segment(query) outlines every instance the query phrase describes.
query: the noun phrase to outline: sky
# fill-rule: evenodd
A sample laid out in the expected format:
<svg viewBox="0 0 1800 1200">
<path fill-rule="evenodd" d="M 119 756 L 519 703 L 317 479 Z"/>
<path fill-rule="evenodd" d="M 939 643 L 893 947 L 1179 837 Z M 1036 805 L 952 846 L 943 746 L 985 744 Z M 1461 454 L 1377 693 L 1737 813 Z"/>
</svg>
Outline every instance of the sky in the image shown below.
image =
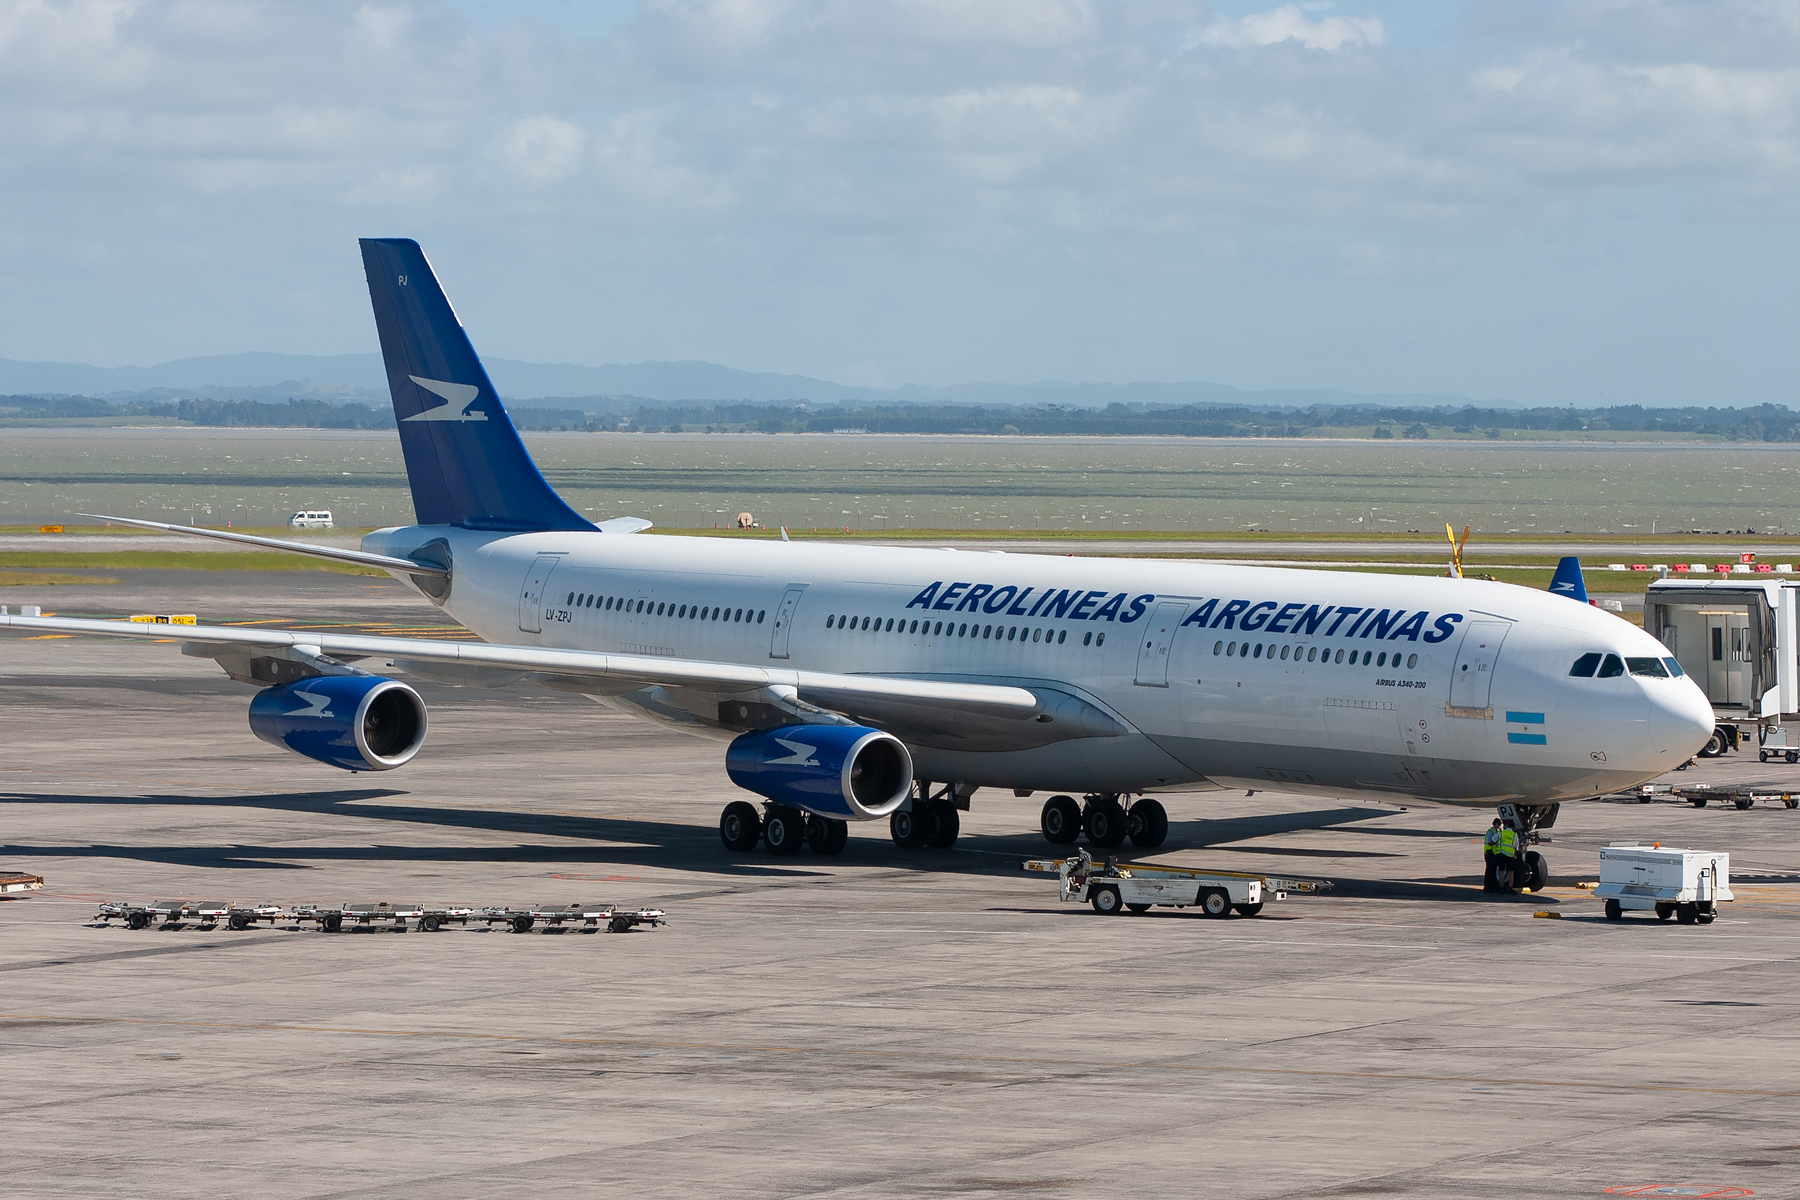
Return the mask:
<svg viewBox="0 0 1800 1200">
<path fill-rule="evenodd" d="M 1455 393 L 1520 405 L 1800 403 L 1800 0 L 1221 3 L 1151 0 L 587 0 L 583 3 L 0 0 L 0 357 L 120 365 L 253 350 L 329 355 L 377 349 L 355 238 L 408 235 L 421 241 L 482 354 L 531 361 L 594 364 L 689 358 L 876 386 L 978 382 L 1200 380 L 1245 387 Z"/>
</svg>

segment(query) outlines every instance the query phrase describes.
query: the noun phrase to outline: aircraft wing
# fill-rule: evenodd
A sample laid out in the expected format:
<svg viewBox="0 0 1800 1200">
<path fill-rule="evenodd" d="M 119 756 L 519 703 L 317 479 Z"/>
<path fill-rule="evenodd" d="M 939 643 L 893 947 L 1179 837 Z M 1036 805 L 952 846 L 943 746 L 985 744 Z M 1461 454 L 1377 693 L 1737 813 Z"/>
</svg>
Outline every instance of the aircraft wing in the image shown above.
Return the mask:
<svg viewBox="0 0 1800 1200">
<path fill-rule="evenodd" d="M 482 643 L 213 626 L 178 626 L 95 619 L 0 615 L 0 628 L 184 642 L 184 652 L 197 657 L 250 656 L 262 649 L 302 659 L 323 656 L 342 661 L 381 657 L 494 672 L 539 673 L 594 682 L 598 690 L 615 691 L 631 686 L 693 687 L 728 692 L 746 692 L 768 687 L 790 687 L 803 701 L 816 692 L 822 708 L 944 705 L 972 716 L 1027 721 L 1038 715 L 1043 702 L 1031 691 L 1016 687 L 781 669 L 697 660 Z"/>
</svg>

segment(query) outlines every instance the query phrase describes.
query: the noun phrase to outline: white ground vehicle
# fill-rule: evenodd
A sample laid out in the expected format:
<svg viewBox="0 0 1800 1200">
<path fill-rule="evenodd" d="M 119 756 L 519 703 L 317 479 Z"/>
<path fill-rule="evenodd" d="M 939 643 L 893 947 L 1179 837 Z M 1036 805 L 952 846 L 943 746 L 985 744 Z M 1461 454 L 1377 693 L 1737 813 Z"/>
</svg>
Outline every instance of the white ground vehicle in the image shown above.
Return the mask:
<svg viewBox="0 0 1800 1200">
<path fill-rule="evenodd" d="M 1198 907 L 1206 917 L 1227 917 L 1234 910 L 1244 916 L 1256 916 L 1267 899 L 1284 900 L 1288 891 L 1311 892 L 1327 890 L 1333 885 L 1323 880 L 1275 879 L 1248 873 L 1211 871 L 1109 860 L 1096 864 L 1084 848 L 1075 858 L 1055 860 L 1029 860 L 1022 865 L 1025 871 L 1059 875 L 1062 901 L 1086 901 L 1100 914 L 1113 915 L 1125 910 L 1141 913 L 1153 906 Z"/>
<path fill-rule="evenodd" d="M 1677 919 L 1684 924 L 1710 924 L 1716 916 L 1717 904 L 1735 899 L 1730 889 L 1728 853 L 1655 846 L 1619 845 L 1601 849 L 1600 881 L 1594 895 L 1604 901 L 1607 920 L 1619 921 L 1627 910 L 1654 911 L 1659 920 Z"/>
<path fill-rule="evenodd" d="M 289 527 L 300 529 L 329 529 L 334 527 L 333 515 L 330 510 L 302 510 L 293 514 L 288 521 Z"/>
</svg>

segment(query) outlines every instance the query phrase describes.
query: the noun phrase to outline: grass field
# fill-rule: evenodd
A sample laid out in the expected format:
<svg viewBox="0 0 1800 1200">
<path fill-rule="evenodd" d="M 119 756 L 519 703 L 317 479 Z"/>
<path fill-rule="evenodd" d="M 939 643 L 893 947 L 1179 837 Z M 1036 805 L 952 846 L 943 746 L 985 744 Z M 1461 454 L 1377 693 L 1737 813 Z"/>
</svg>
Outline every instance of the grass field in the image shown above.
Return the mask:
<svg viewBox="0 0 1800 1200">
<path fill-rule="evenodd" d="M 354 575 L 385 577 L 385 572 L 356 566 L 342 565 L 275 551 L 217 552 L 179 551 L 135 551 L 91 552 L 46 550 L 42 551 L 0 551 L 0 571 L 33 569 L 43 571 L 126 569 L 251 570 L 318 571 Z"/>
</svg>

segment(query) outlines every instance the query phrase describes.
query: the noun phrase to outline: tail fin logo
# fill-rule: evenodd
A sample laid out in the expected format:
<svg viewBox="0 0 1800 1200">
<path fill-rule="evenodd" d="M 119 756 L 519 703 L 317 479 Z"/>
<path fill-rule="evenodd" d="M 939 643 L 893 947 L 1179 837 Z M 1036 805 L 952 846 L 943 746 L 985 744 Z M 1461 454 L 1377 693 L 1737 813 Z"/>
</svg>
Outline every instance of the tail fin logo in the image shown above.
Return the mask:
<svg viewBox="0 0 1800 1200">
<path fill-rule="evenodd" d="M 443 398 L 446 403 L 403 418 L 407 421 L 457 422 L 484 421 L 488 418 L 485 412 L 469 411 L 469 407 L 480 394 L 477 386 L 430 379 L 410 374 L 409 379 L 421 388 Z"/>
</svg>

